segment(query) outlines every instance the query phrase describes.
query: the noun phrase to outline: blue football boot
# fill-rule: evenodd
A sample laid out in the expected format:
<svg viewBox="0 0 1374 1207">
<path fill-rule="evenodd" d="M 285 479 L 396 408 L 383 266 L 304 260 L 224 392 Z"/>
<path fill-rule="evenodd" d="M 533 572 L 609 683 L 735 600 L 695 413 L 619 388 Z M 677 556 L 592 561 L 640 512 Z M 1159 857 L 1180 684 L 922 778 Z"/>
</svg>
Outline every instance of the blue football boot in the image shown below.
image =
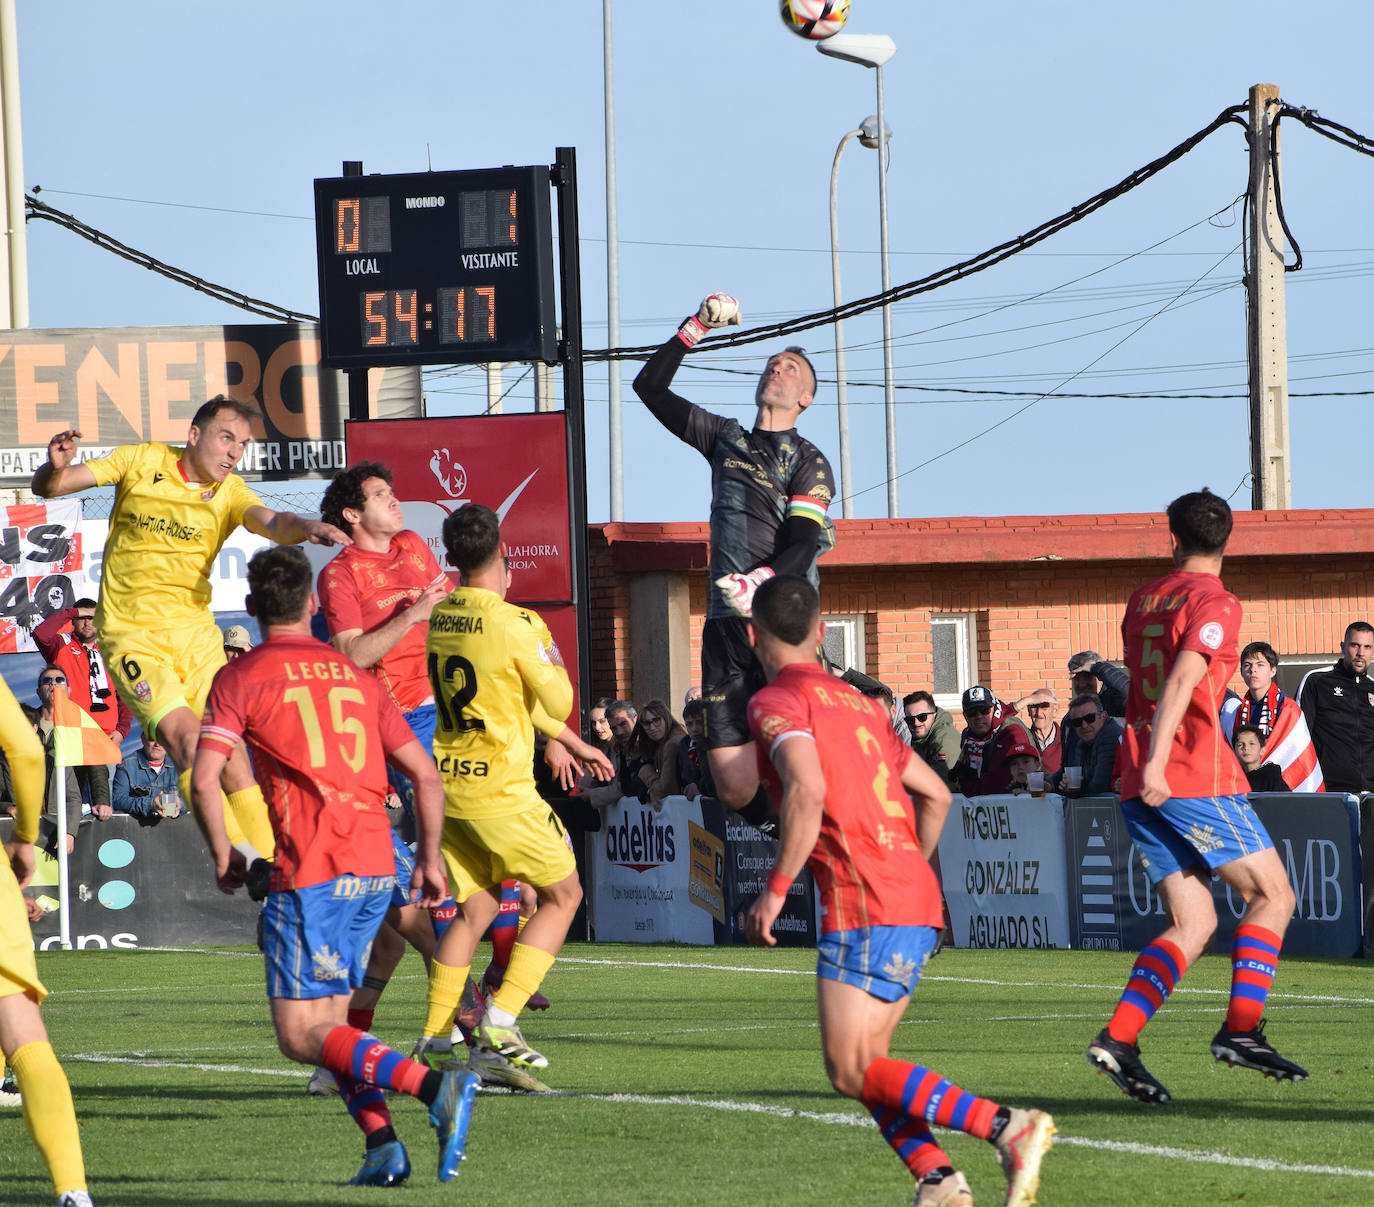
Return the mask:
<svg viewBox="0 0 1374 1207">
<path fill-rule="evenodd" d="M 429 1111 L 429 1119 L 435 1130 L 439 1146 L 438 1177 L 441 1182 L 451 1181 L 457 1174 L 464 1155 L 473 1102 L 479 1083 L 479 1077 L 467 1071 L 448 1071 L 443 1074 L 439 1092 Z"/>
<path fill-rule="evenodd" d="M 394 1140 L 366 1152 L 361 1170 L 347 1184 L 355 1186 L 399 1186 L 407 1180 L 411 1171 L 410 1162 L 405 1148 L 399 1140 Z"/>
</svg>

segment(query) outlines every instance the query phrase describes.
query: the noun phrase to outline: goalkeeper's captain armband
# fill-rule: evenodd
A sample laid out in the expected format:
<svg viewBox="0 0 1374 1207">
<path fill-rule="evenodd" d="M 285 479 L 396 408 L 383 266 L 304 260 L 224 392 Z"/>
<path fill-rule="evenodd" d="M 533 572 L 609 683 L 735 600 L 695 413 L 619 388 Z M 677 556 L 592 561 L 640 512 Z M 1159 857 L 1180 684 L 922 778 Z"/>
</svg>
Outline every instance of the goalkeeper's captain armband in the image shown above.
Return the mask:
<svg viewBox="0 0 1374 1207">
<path fill-rule="evenodd" d="M 718 292 L 708 295 L 702 302 L 697 313 L 687 318 L 679 328 L 677 336 L 688 348 L 694 347 L 711 329 L 729 325 L 740 325 L 741 315 L 738 301 L 730 295 Z"/>
</svg>

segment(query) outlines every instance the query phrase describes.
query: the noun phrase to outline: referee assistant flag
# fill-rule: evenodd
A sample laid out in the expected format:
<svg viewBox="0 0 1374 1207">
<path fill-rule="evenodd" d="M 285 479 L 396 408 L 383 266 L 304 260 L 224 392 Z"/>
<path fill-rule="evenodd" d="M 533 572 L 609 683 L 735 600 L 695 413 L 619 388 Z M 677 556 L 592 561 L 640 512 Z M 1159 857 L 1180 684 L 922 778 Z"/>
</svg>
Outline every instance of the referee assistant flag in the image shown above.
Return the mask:
<svg viewBox="0 0 1374 1207">
<path fill-rule="evenodd" d="M 118 764 L 123 760 L 120 748 L 103 730 L 95 719 L 78 704 L 71 700 L 63 686 L 55 684 L 53 702 L 53 740 L 54 764 L 63 767 Z"/>
</svg>

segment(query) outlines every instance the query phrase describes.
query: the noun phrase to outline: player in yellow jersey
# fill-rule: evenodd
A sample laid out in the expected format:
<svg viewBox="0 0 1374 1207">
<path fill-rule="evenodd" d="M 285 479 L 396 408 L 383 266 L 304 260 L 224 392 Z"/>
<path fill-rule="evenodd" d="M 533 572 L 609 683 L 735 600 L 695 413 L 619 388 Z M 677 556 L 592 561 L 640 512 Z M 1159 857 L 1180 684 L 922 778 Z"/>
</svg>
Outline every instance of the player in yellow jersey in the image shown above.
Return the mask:
<svg viewBox="0 0 1374 1207">
<path fill-rule="evenodd" d="M 81 432 L 72 428 L 57 434 L 48 444 L 48 462 L 36 471 L 30 487 L 37 496 L 51 498 L 112 484 L 117 488 L 104 555 L 96 623 L 114 684 L 146 734 L 155 735 L 177 766 L 182 797 L 191 801 L 189 780 L 204 706 L 214 674 L 225 664 L 223 640 L 210 609 L 210 570 L 227 537 L 239 526 L 280 544 L 351 544 L 351 538 L 330 524 L 267 507 L 233 470 L 247 447 L 258 411 L 247 404 L 220 394 L 200 407 L 193 417 L 184 449 L 157 442 L 117 447 L 106 457 L 78 463 L 75 459 Z M 273 841 L 265 805 L 241 746 L 227 764 L 221 782 L 228 799 L 230 836 L 249 861 L 272 857 Z"/>
<path fill-rule="evenodd" d="M 12 839 L 5 847 L 5 858 L 0 863 L 0 1047 L 20 1086 L 25 1123 L 48 1168 L 61 1207 L 92 1207 L 86 1187 L 83 1157 L 69 1084 L 48 1040 L 38 1005 L 48 993 L 38 978 L 29 923 L 20 889 L 33 877 L 35 866 L 33 846 L 43 801 L 44 759 L 41 744 L 7 685 L 0 681 L 0 742 L 10 767 L 17 809 Z"/>
<path fill-rule="evenodd" d="M 573 702 L 572 686 L 548 628 L 536 613 L 504 601 L 510 582 L 497 514 L 481 504 L 467 504 L 445 518 L 442 535 L 450 565 L 460 573 L 461 585 L 431 613 L 425 658 L 438 712 L 433 749 L 445 790 L 446 814 L 442 846 L 453 895 L 462 909 L 439 943 L 432 965 L 426 1022 L 415 1055 L 425 1057 L 429 1039 L 448 1037 L 478 942 L 499 911 L 501 881 L 512 878 L 534 887 L 539 907 L 516 941 L 505 977 L 474 1033 L 477 1052 L 527 1068 L 547 1068 L 548 1060 L 526 1044 L 515 1020 L 549 970 L 563 942 L 582 895 L 565 829 L 533 785 L 534 726 L 604 780 L 615 774 L 606 756 L 563 724 Z"/>
</svg>

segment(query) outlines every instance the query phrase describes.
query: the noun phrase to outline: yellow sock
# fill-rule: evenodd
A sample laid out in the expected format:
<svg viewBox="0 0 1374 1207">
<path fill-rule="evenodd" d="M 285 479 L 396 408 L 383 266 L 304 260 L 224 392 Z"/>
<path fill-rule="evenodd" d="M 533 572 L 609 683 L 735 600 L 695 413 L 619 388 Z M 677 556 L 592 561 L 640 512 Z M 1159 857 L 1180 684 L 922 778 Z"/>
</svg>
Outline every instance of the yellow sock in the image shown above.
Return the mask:
<svg viewBox="0 0 1374 1207">
<path fill-rule="evenodd" d="M 447 1036 L 451 1030 L 462 995 L 470 974 L 470 966 L 456 967 L 443 964 L 436 959 L 432 962 L 427 997 L 427 1014 L 423 1032 L 425 1036 Z"/>
<path fill-rule="evenodd" d="M 46 1164 L 57 1195 L 86 1188 L 84 1165 L 75 1113 L 68 1081 L 49 1042 L 29 1042 L 11 1055 L 11 1065 L 23 1096 L 23 1113 L 26 1125 Z"/>
<path fill-rule="evenodd" d="M 518 1016 L 532 995 L 539 987 L 555 960 L 555 955 L 517 941 L 512 950 L 512 956 L 501 987 L 491 1001 L 491 1007 L 507 1011 L 512 1015 Z"/>
<path fill-rule="evenodd" d="M 267 807 L 260 788 L 256 783 L 227 795 L 226 818 L 231 814 L 235 817 L 243 836 L 258 852 L 264 859 L 272 860 L 275 844 Z"/>
</svg>

